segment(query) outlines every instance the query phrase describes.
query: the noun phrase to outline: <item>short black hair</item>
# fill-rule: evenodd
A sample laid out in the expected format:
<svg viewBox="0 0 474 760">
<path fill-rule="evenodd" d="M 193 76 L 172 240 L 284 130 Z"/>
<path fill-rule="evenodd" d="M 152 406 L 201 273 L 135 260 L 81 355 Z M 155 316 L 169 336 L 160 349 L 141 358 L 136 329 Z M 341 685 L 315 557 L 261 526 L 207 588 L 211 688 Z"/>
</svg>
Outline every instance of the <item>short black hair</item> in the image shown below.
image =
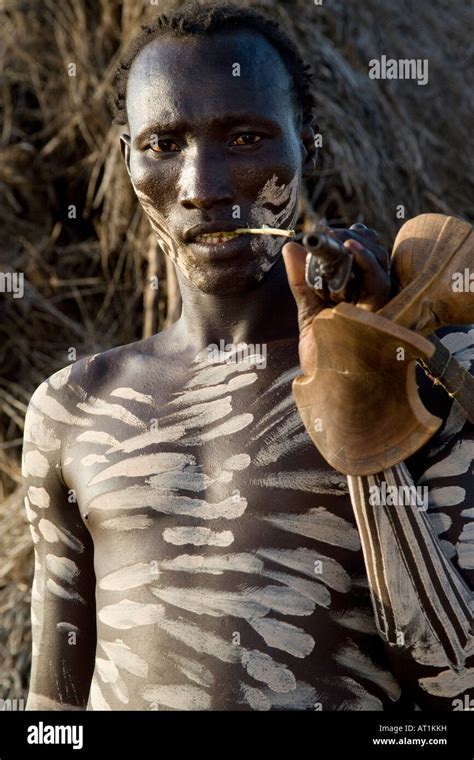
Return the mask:
<svg viewBox="0 0 474 760">
<path fill-rule="evenodd" d="M 315 104 L 312 89 L 312 75 L 311 66 L 305 62 L 295 43 L 282 29 L 279 24 L 262 13 L 249 8 L 243 8 L 233 3 L 219 4 L 215 2 L 200 4 L 193 0 L 170 12 L 158 15 L 150 26 L 142 26 L 142 30 L 132 41 L 124 57 L 117 66 L 113 91 L 109 101 L 113 117 L 113 124 L 127 124 L 126 101 L 126 94 L 129 72 L 136 57 L 149 42 L 167 34 L 177 38 L 204 36 L 221 31 L 231 31 L 246 29 L 259 33 L 267 39 L 279 53 L 293 81 L 294 87 L 292 91 L 295 107 L 304 121 L 311 118 Z"/>
</svg>

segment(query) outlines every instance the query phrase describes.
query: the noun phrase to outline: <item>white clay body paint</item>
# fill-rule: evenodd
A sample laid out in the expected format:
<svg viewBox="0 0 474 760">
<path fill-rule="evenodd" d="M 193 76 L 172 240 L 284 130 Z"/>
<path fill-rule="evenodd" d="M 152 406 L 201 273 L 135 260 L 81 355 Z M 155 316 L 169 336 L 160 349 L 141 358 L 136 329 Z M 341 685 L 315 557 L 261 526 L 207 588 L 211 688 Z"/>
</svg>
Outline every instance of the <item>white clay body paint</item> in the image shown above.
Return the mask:
<svg viewBox="0 0 474 760">
<path fill-rule="evenodd" d="M 66 557 L 62 557 L 51 554 L 46 554 L 46 566 L 51 572 L 66 582 L 72 584 L 79 574 L 79 569 L 76 563 L 72 560 Z"/>
<path fill-rule="evenodd" d="M 284 224 L 285 228 L 294 228 L 298 215 L 298 195 L 301 178 L 298 170 L 293 177 L 290 183 L 278 185 L 278 179 L 275 174 L 266 183 L 259 193 L 255 202 L 251 208 L 248 221 L 250 227 L 260 227 L 265 226 L 279 228 Z M 265 236 L 264 242 L 270 258 L 262 263 L 262 269 L 267 272 L 273 265 L 282 246 L 282 238 L 275 236 Z M 261 249 L 260 245 L 255 236 L 251 238 L 251 246 L 257 254 Z M 278 207 L 280 211 L 273 211 L 269 206 Z"/>
<path fill-rule="evenodd" d="M 143 404 L 149 405 L 153 405 L 154 401 L 153 397 L 148 394 L 144 394 L 136 391 L 132 388 L 128 387 L 120 387 L 122 388 L 117 388 L 111 391 L 110 395 L 116 397 L 124 399 L 136 401 Z"/>
<path fill-rule="evenodd" d="M 46 519 L 41 519 L 38 526 L 40 532 L 45 540 L 50 543 L 62 542 L 74 551 L 77 552 L 83 552 L 84 547 L 81 541 L 75 537 L 71 532 L 64 528 L 59 528 L 50 521 Z"/>
<path fill-rule="evenodd" d="M 51 429 L 46 425 L 43 417 L 31 407 L 29 414 L 30 425 L 25 429 L 24 441 L 33 445 L 45 452 L 59 450 L 61 445 L 60 440 L 56 437 Z"/>
<path fill-rule="evenodd" d="M 96 668 L 91 686 L 89 709 L 215 709 L 227 678 L 235 685 L 233 698 L 246 709 L 312 709 L 320 702 L 324 709 L 383 710 L 385 702 L 398 700 L 401 689 L 382 656 L 371 659 L 375 636 L 380 645 L 363 564 L 360 536 L 350 508 L 346 478 L 315 460 L 314 468 L 293 461 L 309 443 L 291 396 L 291 381 L 300 373 L 298 367 L 285 368 L 261 391 L 254 357 L 231 363 L 224 354 L 211 366 L 201 351 L 166 405 L 160 405 L 142 384 L 132 388 L 129 378 L 109 383 L 106 398 L 89 395 L 76 384 L 68 387 L 69 398 L 77 390 L 78 402 L 67 404 L 53 393 L 69 383 L 70 367 L 64 369 L 35 398 L 34 425 L 24 436 L 40 450 L 26 452 L 24 469 L 32 480 L 24 503 L 33 538 L 41 552 L 36 554 L 32 617 L 35 656 L 40 655 L 50 600 L 61 612 L 51 623 L 58 634 L 81 633 L 77 612 L 85 602 L 76 590 L 86 556 L 84 534 L 74 529 L 74 513 L 86 520 L 93 510 L 90 533 L 101 532 L 109 554 L 96 566 L 98 633 Z M 426 515 L 432 534 L 445 536 L 441 547 L 467 569 L 474 565 L 473 507 L 461 510 L 466 490 L 455 482 L 471 468 L 472 445 L 463 443 L 427 468 L 422 480 L 438 479 L 430 492 L 432 512 Z M 470 671 L 453 674 L 440 650 L 427 640 L 416 589 L 403 587 L 403 610 L 396 615 L 400 630 L 411 632 L 410 652 L 420 664 L 445 669 L 420 681 L 423 690 L 437 696 L 456 696 L 469 685 Z M 63 462 L 74 476 L 76 466 L 87 487 L 78 512 L 76 502 L 65 503 L 66 523 L 56 523 L 55 489 L 44 486 L 58 469 L 59 451 L 52 421 L 77 427 Z M 287 216 L 296 204 L 298 177 L 280 187 L 275 175 L 262 189 L 254 209 L 256 225 L 290 225 Z M 381 513 L 377 513 L 377 535 L 384 544 L 376 561 L 397 571 L 397 547 Z M 418 554 L 416 569 L 426 586 L 429 572 Z M 452 534 L 458 513 L 467 521 L 463 531 Z"/>
<path fill-rule="evenodd" d="M 106 520 L 102 523 L 101 528 L 109 530 L 125 531 L 138 530 L 144 530 L 153 525 L 153 520 L 146 515 L 139 515 L 135 516 L 127 516 Z"/>
<path fill-rule="evenodd" d="M 149 668 L 145 660 L 131 650 L 131 648 L 124 644 L 121 639 L 111 642 L 99 639 L 99 644 L 106 653 L 110 660 L 115 664 L 117 668 L 124 670 L 133 675 L 140 678 L 145 678 L 148 676 Z"/>
<path fill-rule="evenodd" d="M 166 686 L 158 685 L 150 685 L 143 690 L 142 696 L 145 701 L 160 705 L 166 708 L 176 709 L 189 711 L 196 710 L 209 710 L 211 706 L 211 700 L 209 694 L 204 690 L 196 686 L 179 684 Z"/>
<path fill-rule="evenodd" d="M 197 546 L 207 545 L 210 546 L 228 546 L 234 541 L 234 537 L 231 531 L 213 531 L 208 528 L 200 527 L 179 527 L 166 529 L 163 533 L 163 538 L 166 542 L 177 545 L 191 544 Z"/>
<path fill-rule="evenodd" d="M 50 504 L 50 497 L 48 493 L 45 488 L 41 487 L 30 486 L 28 490 L 28 496 L 30 504 L 38 507 L 41 509 L 47 509 Z"/>
<path fill-rule="evenodd" d="M 29 476 L 43 478 L 46 476 L 49 470 L 49 463 L 45 456 L 38 451 L 31 451 L 26 453 L 23 459 L 23 469 L 22 473 L 24 477 Z"/>
<path fill-rule="evenodd" d="M 138 563 L 132 565 L 123 567 L 105 576 L 98 582 L 99 588 L 106 590 L 125 590 L 138 587 L 156 580 L 157 576 L 152 571 L 152 567 L 151 563 Z"/>
<path fill-rule="evenodd" d="M 280 513 L 263 517 L 262 519 L 290 532 L 309 537 L 332 545 L 339 546 L 355 551 L 360 550 L 360 542 L 357 530 L 345 520 L 334 515 L 326 509 L 321 508 L 311 509 L 308 513 L 295 515 Z"/>
</svg>

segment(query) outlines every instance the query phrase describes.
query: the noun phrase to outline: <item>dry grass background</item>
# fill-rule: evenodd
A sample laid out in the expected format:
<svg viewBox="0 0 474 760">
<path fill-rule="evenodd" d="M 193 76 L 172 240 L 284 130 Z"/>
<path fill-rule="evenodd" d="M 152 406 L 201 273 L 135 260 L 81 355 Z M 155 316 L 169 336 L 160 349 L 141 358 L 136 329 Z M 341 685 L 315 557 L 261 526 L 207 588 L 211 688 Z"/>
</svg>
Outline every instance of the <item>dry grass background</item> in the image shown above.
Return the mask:
<svg viewBox="0 0 474 760">
<path fill-rule="evenodd" d="M 0 50 L 2 131 L 0 139 L 0 270 L 25 273 L 25 296 L 21 299 L 0 293 L 0 698 L 25 696 L 30 658 L 29 610 L 33 552 L 23 513 L 21 478 L 19 465 L 24 414 L 31 392 L 44 378 L 70 361 L 70 347 L 82 356 L 148 335 L 176 317 L 180 307 L 174 277 L 153 239 L 131 191 L 119 152 L 117 127 L 111 126 L 106 100 L 115 63 L 137 29 L 161 9 L 180 4 L 179 0 L 160 0 L 157 5 L 138 0 L 7 0 L 0 2 L 1 26 Z M 314 7 L 309 0 L 243 0 L 242 4 L 267 9 L 295 35 L 316 72 L 315 91 L 323 141 L 319 175 L 307 185 L 301 216 L 312 213 L 344 225 L 360 219 L 378 228 L 388 246 L 401 222 L 395 217 L 396 205 L 405 205 L 407 217 L 426 211 L 439 211 L 472 219 L 473 171 L 467 164 L 473 148 L 472 30 L 474 10 L 469 0 L 431 0 L 430 4 L 404 0 L 324 0 L 323 7 Z M 373 81 L 367 77 L 368 61 L 383 54 L 396 58 L 429 58 L 429 84 L 424 87 L 409 81 Z M 157 273 L 163 286 L 158 299 L 147 283 Z M 76 63 L 77 77 L 67 76 L 69 63 Z M 68 218 L 69 205 L 76 205 L 77 219 Z"/>
</svg>

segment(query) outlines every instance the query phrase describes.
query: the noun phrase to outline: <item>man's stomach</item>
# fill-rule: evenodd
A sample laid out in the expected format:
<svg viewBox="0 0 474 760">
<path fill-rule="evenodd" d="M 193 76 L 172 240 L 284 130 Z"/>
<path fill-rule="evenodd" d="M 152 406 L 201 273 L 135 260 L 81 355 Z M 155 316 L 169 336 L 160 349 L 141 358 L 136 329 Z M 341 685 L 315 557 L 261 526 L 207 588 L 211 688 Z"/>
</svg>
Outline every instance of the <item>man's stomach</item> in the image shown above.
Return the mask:
<svg viewBox="0 0 474 760">
<path fill-rule="evenodd" d="M 87 710 L 379 710 L 392 709 L 400 694 L 400 688 L 388 666 L 382 642 L 375 629 L 372 612 L 365 583 L 352 584 L 351 597 L 342 603 L 336 590 L 326 595 L 318 582 L 277 569 L 270 561 L 260 566 L 259 579 L 245 580 L 244 564 L 253 558 L 242 555 L 234 557 L 235 575 L 230 585 L 226 575 L 197 573 L 185 582 L 177 573 L 170 579 L 158 571 L 154 579 L 149 578 L 149 563 L 138 563 L 105 577 L 97 594 L 97 626 L 98 638 L 95 667 Z"/>
</svg>

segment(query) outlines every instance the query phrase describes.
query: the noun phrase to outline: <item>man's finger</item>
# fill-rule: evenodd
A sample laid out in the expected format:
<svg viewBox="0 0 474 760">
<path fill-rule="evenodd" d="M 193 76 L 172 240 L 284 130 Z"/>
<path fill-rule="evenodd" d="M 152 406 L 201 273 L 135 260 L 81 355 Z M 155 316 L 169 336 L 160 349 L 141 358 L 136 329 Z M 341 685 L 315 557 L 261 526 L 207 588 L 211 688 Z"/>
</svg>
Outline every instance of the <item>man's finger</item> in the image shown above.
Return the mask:
<svg viewBox="0 0 474 760">
<path fill-rule="evenodd" d="M 349 229 L 357 232 L 364 237 L 372 240 L 377 243 L 380 241 L 380 235 L 375 229 L 367 227 L 364 223 L 354 223 Z"/>
<path fill-rule="evenodd" d="M 364 274 L 373 274 L 377 272 L 378 266 L 378 262 L 373 252 L 369 249 L 361 245 L 358 241 L 352 240 L 348 240 L 344 242 L 344 247 L 348 249 L 352 253 L 359 268 Z"/>
<path fill-rule="evenodd" d="M 391 288 L 391 281 L 387 272 L 383 269 L 374 252 L 363 246 L 357 241 L 353 240 L 346 240 L 344 246 L 353 254 L 355 262 L 361 273 L 363 282 L 359 299 L 357 305 L 362 308 L 372 311 L 376 311 L 386 304 L 389 300 Z"/>
<path fill-rule="evenodd" d="M 284 245 L 282 249 L 282 253 L 287 273 L 290 288 L 297 287 L 305 284 L 305 270 L 306 250 L 302 245 L 292 242 Z"/>
<path fill-rule="evenodd" d="M 359 223 L 348 229 L 332 229 L 333 236 L 343 243 L 347 240 L 355 240 L 360 243 L 363 247 L 367 248 L 373 253 L 384 270 L 388 273 L 390 264 L 390 258 L 386 249 L 378 243 L 378 234 L 376 231 L 366 227 Z"/>
</svg>

